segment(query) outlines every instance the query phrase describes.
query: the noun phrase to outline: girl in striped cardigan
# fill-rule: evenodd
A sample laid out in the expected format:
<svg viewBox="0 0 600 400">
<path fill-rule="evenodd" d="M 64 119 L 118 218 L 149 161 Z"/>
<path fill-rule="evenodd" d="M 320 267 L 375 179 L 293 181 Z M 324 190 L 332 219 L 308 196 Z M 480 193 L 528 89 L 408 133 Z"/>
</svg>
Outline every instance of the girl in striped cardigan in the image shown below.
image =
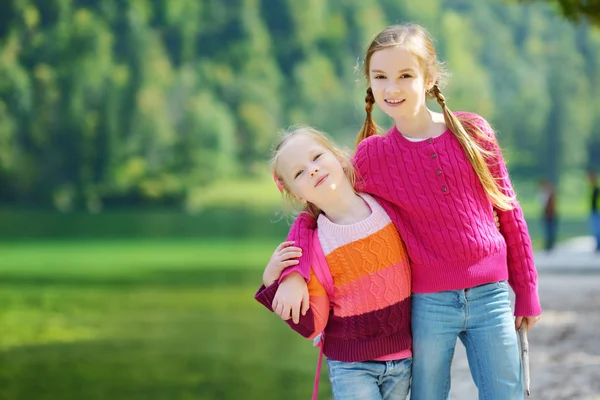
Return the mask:
<svg viewBox="0 0 600 400">
<path fill-rule="evenodd" d="M 380 204 L 369 195 L 354 190 L 354 170 L 347 156 L 333 145 L 324 134 L 310 127 L 302 127 L 287 133 L 276 148 L 273 160 L 274 177 L 284 197 L 295 202 L 317 220 L 317 230 L 314 239 L 312 263 L 308 285 L 309 309 L 296 323 L 289 319 L 288 324 L 304 337 L 314 338 L 323 333 L 322 350 L 326 357 L 334 399 L 405 399 L 409 391 L 412 361 L 411 346 L 410 311 L 411 278 L 409 262 L 405 247 L 395 226 Z M 272 311 L 278 307 L 273 301 L 281 271 L 294 263 L 299 249 L 286 242 L 278 247 L 263 274 L 263 285 L 256 294 L 256 299 Z"/>
</svg>

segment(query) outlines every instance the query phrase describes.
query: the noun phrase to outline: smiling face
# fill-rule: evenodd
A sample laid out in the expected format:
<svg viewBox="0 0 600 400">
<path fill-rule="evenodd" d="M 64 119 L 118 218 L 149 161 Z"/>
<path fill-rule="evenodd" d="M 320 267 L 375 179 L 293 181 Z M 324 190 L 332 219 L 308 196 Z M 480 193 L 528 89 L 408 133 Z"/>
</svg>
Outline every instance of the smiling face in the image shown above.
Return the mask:
<svg viewBox="0 0 600 400">
<path fill-rule="evenodd" d="M 397 47 L 391 47 L 375 51 L 370 59 L 369 82 L 377 105 L 389 116 L 396 120 L 405 116 L 414 116 L 426 106 L 426 91 L 430 89 L 435 81 L 426 75 L 416 56 L 410 51 Z"/>
<path fill-rule="evenodd" d="M 339 186 L 350 184 L 340 161 L 327 147 L 308 135 L 299 133 L 286 140 L 279 151 L 276 166 L 277 174 L 283 179 L 286 189 L 299 200 L 309 202 L 320 208 L 325 204 L 331 203 L 333 197 L 337 196 Z"/>
</svg>

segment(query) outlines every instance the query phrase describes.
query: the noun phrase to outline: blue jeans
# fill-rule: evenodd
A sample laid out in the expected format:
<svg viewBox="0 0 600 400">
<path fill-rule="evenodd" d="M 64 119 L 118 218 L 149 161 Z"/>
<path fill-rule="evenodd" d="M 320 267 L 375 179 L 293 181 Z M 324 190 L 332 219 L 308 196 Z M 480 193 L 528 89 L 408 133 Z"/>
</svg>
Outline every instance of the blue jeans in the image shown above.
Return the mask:
<svg viewBox="0 0 600 400">
<path fill-rule="evenodd" d="M 545 234 L 544 250 L 549 251 L 553 249 L 555 244 L 556 238 L 557 222 L 555 218 L 543 218 L 543 222 Z"/>
<path fill-rule="evenodd" d="M 478 389 L 479 399 L 503 400 L 524 399 L 524 391 L 521 373 L 520 352 L 518 346 L 518 336 L 515 330 L 509 294 L 508 284 L 504 281 L 462 290 L 457 290 L 426 294 L 412 294 L 413 371 L 411 393 L 411 400 L 448 400 L 450 389 L 450 368 L 458 336 L 464 344 L 472 377 Z"/>
<path fill-rule="evenodd" d="M 344 362 L 328 359 L 327 363 L 334 400 L 391 400 L 406 399 L 410 386 L 412 357 L 400 360 L 388 361 Z"/>
<path fill-rule="evenodd" d="M 591 217 L 590 218 L 590 224 L 591 230 L 596 242 L 596 251 L 600 251 L 600 213 L 592 213 Z"/>
</svg>

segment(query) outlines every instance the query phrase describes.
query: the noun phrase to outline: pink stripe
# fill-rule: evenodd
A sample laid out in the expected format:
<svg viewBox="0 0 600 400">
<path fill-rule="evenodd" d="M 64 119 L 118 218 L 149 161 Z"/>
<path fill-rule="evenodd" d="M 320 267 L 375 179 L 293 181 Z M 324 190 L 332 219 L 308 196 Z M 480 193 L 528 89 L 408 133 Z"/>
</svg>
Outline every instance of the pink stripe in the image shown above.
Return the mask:
<svg viewBox="0 0 600 400">
<path fill-rule="evenodd" d="M 375 358 L 375 360 L 380 361 L 388 361 L 401 360 L 412 356 L 412 352 L 411 349 L 407 349 L 400 352 L 391 354 L 377 358 Z"/>
<path fill-rule="evenodd" d="M 334 311 L 336 316 L 342 317 L 346 317 L 358 315 L 382 309 L 398 302 L 410 296 L 411 291 L 410 286 L 411 281 L 410 268 L 407 261 L 401 261 L 389 267 L 361 277 L 336 289 Z"/>
</svg>

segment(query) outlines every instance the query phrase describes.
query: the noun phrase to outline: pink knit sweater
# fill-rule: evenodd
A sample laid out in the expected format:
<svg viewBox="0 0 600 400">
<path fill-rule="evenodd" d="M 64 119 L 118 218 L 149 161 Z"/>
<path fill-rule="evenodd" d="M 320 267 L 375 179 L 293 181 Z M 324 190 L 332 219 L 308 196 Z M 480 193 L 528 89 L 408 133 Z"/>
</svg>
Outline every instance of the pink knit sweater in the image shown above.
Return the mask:
<svg viewBox="0 0 600 400">
<path fill-rule="evenodd" d="M 516 200 L 512 211 L 498 211 L 500 222 L 500 231 L 496 228 L 493 216 L 493 206 L 455 135 L 449 129 L 438 137 L 418 142 L 412 142 L 404 138 L 394 126 L 386 135 L 369 137 L 359 144 L 353 160 L 362 180 L 360 190 L 375 195 L 394 223 L 406 245 L 412 268 L 412 290 L 416 293 L 429 293 L 450 290 L 458 290 L 507 279 L 516 295 L 515 316 L 539 315 L 541 311 L 537 289 L 537 274 L 534 264 L 531 242 L 522 210 Z M 308 280 L 309 274 L 310 234 L 316 222 L 306 214 L 302 214 L 292 225 L 288 238 L 304 250 L 299 264 L 286 270 L 284 275 L 297 270 Z M 506 167 L 497 144 L 486 143 L 485 147 L 496 152 L 496 160 L 489 162 L 490 168 L 506 194 L 515 195 Z M 493 130 L 483 118 L 473 114 L 457 113 L 461 118 L 467 118 L 493 136 Z"/>
<path fill-rule="evenodd" d="M 310 306 L 305 316 L 301 316 L 298 324 L 287 321 L 291 328 L 308 338 L 313 338 L 325 331 L 324 354 L 331 359 L 348 362 L 372 360 L 386 361 L 403 359 L 411 356 L 411 308 L 410 269 L 407 253 L 399 235 L 391 220 L 380 205 L 370 196 L 361 194 L 371 209 L 371 215 L 362 221 L 348 225 L 337 225 L 321 214 L 318 219 L 318 240 L 312 240 L 313 246 L 322 248 L 312 254 L 311 278 L 308 283 Z M 279 284 L 275 283 L 266 288 L 262 285 L 254 298 L 273 312 L 272 303 Z M 330 284 L 325 278 L 325 273 L 319 275 L 318 270 L 328 270 Z"/>
</svg>

